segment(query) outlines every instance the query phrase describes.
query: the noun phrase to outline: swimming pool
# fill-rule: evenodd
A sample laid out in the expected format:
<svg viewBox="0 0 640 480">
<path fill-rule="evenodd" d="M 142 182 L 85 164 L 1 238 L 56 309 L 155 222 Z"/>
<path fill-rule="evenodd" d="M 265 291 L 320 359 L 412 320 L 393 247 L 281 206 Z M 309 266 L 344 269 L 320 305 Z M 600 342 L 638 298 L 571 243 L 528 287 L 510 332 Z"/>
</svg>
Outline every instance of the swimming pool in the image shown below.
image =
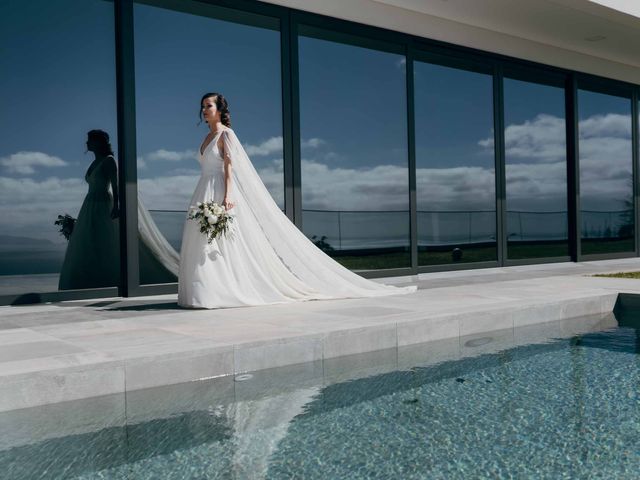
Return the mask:
<svg viewBox="0 0 640 480">
<path fill-rule="evenodd" d="M 227 478 L 301 479 L 418 478 L 637 478 L 640 467 L 640 331 L 634 317 L 616 320 L 612 315 L 559 322 L 441 342 L 259 372 L 16 411 L 0 414 L 0 471 L 5 479 L 192 479 Z"/>
</svg>

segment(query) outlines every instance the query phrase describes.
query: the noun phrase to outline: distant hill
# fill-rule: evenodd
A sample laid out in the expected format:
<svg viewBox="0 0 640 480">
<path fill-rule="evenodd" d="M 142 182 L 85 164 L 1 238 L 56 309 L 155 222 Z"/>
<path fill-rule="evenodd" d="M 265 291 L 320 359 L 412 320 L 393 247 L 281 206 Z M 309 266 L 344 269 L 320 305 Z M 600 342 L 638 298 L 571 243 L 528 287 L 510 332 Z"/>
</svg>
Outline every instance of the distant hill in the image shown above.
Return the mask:
<svg viewBox="0 0 640 480">
<path fill-rule="evenodd" d="M 45 239 L 41 239 L 29 237 L 20 236 L 4 235 L 0 235 L 0 247 L 8 248 L 9 247 L 20 247 L 21 249 L 37 247 L 44 248 L 54 248 L 58 246 L 55 243 L 49 240 Z"/>
</svg>

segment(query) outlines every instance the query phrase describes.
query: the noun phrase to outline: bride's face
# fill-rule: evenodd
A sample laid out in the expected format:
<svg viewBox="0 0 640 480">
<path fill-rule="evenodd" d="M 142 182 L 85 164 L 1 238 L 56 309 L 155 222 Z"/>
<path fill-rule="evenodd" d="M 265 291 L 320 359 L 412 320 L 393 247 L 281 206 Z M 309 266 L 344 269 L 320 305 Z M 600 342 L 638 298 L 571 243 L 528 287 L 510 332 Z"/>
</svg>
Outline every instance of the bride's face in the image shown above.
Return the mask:
<svg viewBox="0 0 640 480">
<path fill-rule="evenodd" d="M 202 108 L 202 113 L 205 120 L 208 123 L 212 121 L 220 121 L 220 113 L 217 109 L 215 101 L 215 97 L 209 97 L 204 99 L 201 106 Z"/>
</svg>

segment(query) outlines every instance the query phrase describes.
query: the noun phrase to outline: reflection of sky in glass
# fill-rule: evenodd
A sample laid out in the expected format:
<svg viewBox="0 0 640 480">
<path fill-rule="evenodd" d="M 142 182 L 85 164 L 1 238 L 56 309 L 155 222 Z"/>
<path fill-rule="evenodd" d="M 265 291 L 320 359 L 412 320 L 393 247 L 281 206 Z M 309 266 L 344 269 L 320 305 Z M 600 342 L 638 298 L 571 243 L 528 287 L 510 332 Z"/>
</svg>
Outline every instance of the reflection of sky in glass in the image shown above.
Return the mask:
<svg viewBox="0 0 640 480">
<path fill-rule="evenodd" d="M 631 101 L 625 98 L 582 90 L 578 90 L 579 129 L 580 205 L 582 210 L 619 210 L 628 209 L 627 202 L 631 200 L 633 191 L 632 176 Z"/>
<path fill-rule="evenodd" d="M 492 145 L 481 145 L 481 140 L 493 134 L 493 109 L 492 76 L 485 74 L 421 62 L 414 62 L 414 75 L 416 140 L 416 170 L 418 221 L 418 246 L 456 246 L 476 244 L 495 245 L 495 189 L 494 154 Z M 452 256 L 437 256 L 437 260 L 429 260 L 426 255 L 433 253 L 429 251 L 418 258 L 420 263 L 440 263 L 454 261 Z M 485 258 L 473 258 L 464 253 L 464 261 L 492 260 L 490 251 Z"/>
<path fill-rule="evenodd" d="M 0 253 L 3 257 L 1 273 L 49 273 L 58 271 L 67 243 L 53 223 L 59 214 L 68 213 L 76 217 L 87 190 L 84 174 L 94 156 L 85 152 L 86 132 L 97 127 L 110 133 L 112 146 L 117 149 L 113 3 L 100 0 L 61 0 L 56 2 L 34 1 L 0 3 L 0 43 L 2 50 L 0 57 L 0 99 L 0 129 L 3 133 L 0 149 Z"/>
<path fill-rule="evenodd" d="M 564 105 L 564 88 L 504 78 L 506 206 L 506 229 L 509 258 L 528 258 L 566 255 L 568 233 L 566 155 L 566 127 Z M 557 247 L 552 250 L 536 248 L 522 248 L 522 246 L 544 240 L 556 242 Z"/>
<path fill-rule="evenodd" d="M 301 126 L 302 138 L 302 183 L 303 205 L 305 209 L 354 210 L 396 210 L 408 208 L 408 190 L 405 70 L 404 56 L 300 36 L 299 43 Z"/>
<path fill-rule="evenodd" d="M 137 134 L 139 189 L 148 209 L 186 210 L 199 174 L 197 150 L 209 130 L 206 122 L 197 125 L 200 97 L 206 92 L 220 92 L 228 99 L 231 115 L 232 126 L 273 196 L 283 208 L 281 83 L 280 72 L 280 33 L 276 31 L 142 5 L 135 5 L 134 14 L 135 39 Z"/>
<path fill-rule="evenodd" d="M 405 58 L 401 55 L 340 43 L 301 36 L 299 42 L 300 111 L 302 144 L 301 184 L 304 233 L 311 237 L 323 238 L 332 247 L 339 250 L 389 248 L 394 251 L 394 257 L 378 262 L 373 256 L 360 263 L 360 268 L 385 268 L 409 266 L 409 205 Z"/>
<path fill-rule="evenodd" d="M 493 146 L 483 147 L 479 142 L 493 135 L 493 100 L 491 75 L 467 71 L 420 62 L 414 63 L 417 183 L 418 209 L 427 211 L 440 210 L 495 210 L 495 180 Z"/>
<path fill-rule="evenodd" d="M 512 211 L 547 212 L 565 212 L 567 207 L 566 160 L 566 135 L 563 88 L 505 78 L 504 83 L 506 184 L 507 210 Z M 563 232 L 566 236 L 566 224 Z"/>
<path fill-rule="evenodd" d="M 583 254 L 633 250 L 633 193 L 631 115 L 631 103 L 629 99 L 585 90 L 578 90 L 580 198 L 582 249 Z M 621 242 L 596 244 L 585 240 L 612 239 L 628 239 Z"/>
</svg>

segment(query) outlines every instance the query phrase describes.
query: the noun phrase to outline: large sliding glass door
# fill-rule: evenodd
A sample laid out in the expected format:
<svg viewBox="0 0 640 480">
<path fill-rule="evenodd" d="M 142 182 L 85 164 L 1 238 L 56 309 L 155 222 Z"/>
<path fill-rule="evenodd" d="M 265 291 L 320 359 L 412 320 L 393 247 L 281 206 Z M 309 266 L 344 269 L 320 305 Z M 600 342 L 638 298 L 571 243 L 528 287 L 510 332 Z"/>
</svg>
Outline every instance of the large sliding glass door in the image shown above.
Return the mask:
<svg viewBox="0 0 640 480">
<path fill-rule="evenodd" d="M 409 183 L 407 133 L 407 103 L 405 57 L 391 45 L 388 50 L 365 47 L 362 39 L 354 38 L 352 44 L 330 40 L 330 34 L 301 25 L 298 41 L 301 166 L 302 230 L 324 251 L 350 269 L 384 269 L 410 266 Z"/>
<path fill-rule="evenodd" d="M 506 226 L 505 230 L 507 250 L 506 259 L 560 258 L 569 256 L 568 232 L 567 159 L 565 111 L 565 92 L 562 78 L 554 83 L 540 83 L 511 78 L 504 78 L 504 126 L 506 194 Z"/>
<path fill-rule="evenodd" d="M 419 265 L 439 265 L 497 260 L 496 225 L 496 205 L 493 97 L 493 77 L 490 69 L 461 69 L 416 60 L 414 68 L 416 161 L 416 183 Z"/>
<path fill-rule="evenodd" d="M 581 250 L 583 255 L 635 252 L 635 217 L 634 202 L 631 98 L 581 89 L 578 91 L 579 135 L 580 209 L 581 227 Z"/>
</svg>

